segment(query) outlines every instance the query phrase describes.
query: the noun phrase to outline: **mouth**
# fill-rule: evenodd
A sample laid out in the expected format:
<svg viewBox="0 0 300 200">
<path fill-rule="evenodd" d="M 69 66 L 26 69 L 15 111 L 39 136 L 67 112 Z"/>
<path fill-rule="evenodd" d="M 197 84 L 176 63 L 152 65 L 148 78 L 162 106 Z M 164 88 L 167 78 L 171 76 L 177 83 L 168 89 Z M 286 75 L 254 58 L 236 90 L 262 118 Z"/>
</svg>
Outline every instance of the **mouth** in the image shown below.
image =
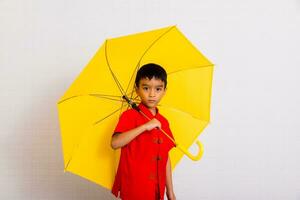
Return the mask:
<svg viewBox="0 0 300 200">
<path fill-rule="evenodd" d="M 149 103 L 155 103 L 157 101 L 153 100 L 148 100 Z"/>
</svg>

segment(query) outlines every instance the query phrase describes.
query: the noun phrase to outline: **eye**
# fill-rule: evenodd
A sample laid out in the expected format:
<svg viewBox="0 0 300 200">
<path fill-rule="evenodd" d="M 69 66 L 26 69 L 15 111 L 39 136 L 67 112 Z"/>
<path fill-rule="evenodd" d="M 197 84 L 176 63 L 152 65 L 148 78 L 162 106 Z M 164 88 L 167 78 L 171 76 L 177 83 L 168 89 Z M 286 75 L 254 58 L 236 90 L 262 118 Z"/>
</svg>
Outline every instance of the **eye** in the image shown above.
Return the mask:
<svg viewBox="0 0 300 200">
<path fill-rule="evenodd" d="M 161 88 L 156 88 L 157 91 L 161 91 L 163 89 Z"/>
<path fill-rule="evenodd" d="M 144 88 L 142 89 L 147 91 L 148 89 L 148 87 L 142 87 Z"/>
</svg>

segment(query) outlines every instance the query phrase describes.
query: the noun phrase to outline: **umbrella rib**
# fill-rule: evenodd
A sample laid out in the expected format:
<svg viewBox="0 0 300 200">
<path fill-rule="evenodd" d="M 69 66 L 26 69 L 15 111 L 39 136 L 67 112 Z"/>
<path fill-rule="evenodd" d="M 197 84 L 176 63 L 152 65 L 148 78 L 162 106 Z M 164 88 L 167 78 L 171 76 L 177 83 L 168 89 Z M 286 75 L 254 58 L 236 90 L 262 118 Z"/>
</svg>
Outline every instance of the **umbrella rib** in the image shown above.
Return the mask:
<svg viewBox="0 0 300 200">
<path fill-rule="evenodd" d="M 133 72 L 129 82 L 126 89 L 126 94 L 128 90 L 131 82 L 136 71 L 139 69 L 141 61 L 146 54 L 154 45 L 155 44 L 164 36 L 170 31 L 177 26 L 172 26 L 172 27 L 167 30 L 167 31 L 162 34 L 152 42 L 152 43 L 145 51 L 139 60 L 135 68 L 134 72 Z M 132 99 L 132 94 L 131 97 Z M 133 92 L 132 93 L 133 95 Z"/>
<path fill-rule="evenodd" d="M 99 95 L 107 97 L 112 97 L 121 98 L 121 96 L 115 95 L 109 95 L 98 93 L 91 93 L 88 95 Z"/>
<path fill-rule="evenodd" d="M 138 69 L 140 65 L 140 61 L 139 61 L 135 68 L 135 69 L 132 74 L 126 89 L 126 94 L 128 90 L 131 82 L 133 78 L 133 77 L 137 71 L 137 69 Z M 131 97 L 132 97 L 132 96 L 131 95 Z"/>
<path fill-rule="evenodd" d="M 119 118 L 121 115 L 122 111 L 121 107 L 122 108 L 124 104 L 124 102 L 123 100 L 120 108 Z"/>
<path fill-rule="evenodd" d="M 191 114 L 177 108 L 171 106 L 167 106 L 160 104 L 157 106 L 162 107 L 163 107 L 167 109 L 172 109 L 178 112 L 183 113 L 190 116 L 191 117 L 197 120 L 203 121 L 207 121 L 202 119 L 201 119 Z"/>
<path fill-rule="evenodd" d="M 213 67 L 215 65 L 213 64 L 209 64 L 207 65 L 199 66 L 191 67 L 183 69 L 181 69 L 174 71 L 168 73 L 168 75 L 169 75 L 183 71 L 191 70 L 199 68 Z"/>
<path fill-rule="evenodd" d="M 130 99 L 132 99 L 134 91 L 134 88 L 131 92 Z M 137 98 L 136 96 L 134 99 Z"/>
<path fill-rule="evenodd" d="M 58 104 L 63 103 L 63 102 L 76 97 L 83 96 L 81 95 L 74 95 L 76 96 L 72 96 L 62 100 L 58 102 Z"/>
<path fill-rule="evenodd" d="M 71 156 L 65 168 L 66 171 L 70 163 L 73 158 L 73 156 L 76 154 L 74 153 L 75 151 L 78 147 L 80 143 L 81 139 L 80 137 L 78 144 L 77 142 L 77 144 L 73 149 L 71 155 Z M 95 125 L 100 122 L 109 117 L 115 113 L 120 109 L 122 108 L 118 108 L 118 109 L 114 111 L 100 120 L 99 120 L 92 125 Z"/>
<path fill-rule="evenodd" d="M 126 94 L 125 93 L 124 90 L 121 85 L 116 76 L 112 70 L 108 60 L 107 49 L 107 39 L 105 42 L 105 56 L 107 64 L 112 75 L 114 79 L 114 80 L 118 87 L 122 95 Z"/>
<path fill-rule="evenodd" d="M 105 98 L 109 99 L 109 97 L 113 97 L 110 99 L 113 100 L 118 100 L 116 99 L 112 99 L 113 98 L 121 98 L 121 96 L 111 95 L 97 94 L 93 93 L 95 94 L 90 94 L 76 95 L 69 97 L 58 102 L 58 104 L 63 103 L 63 102 L 71 99 L 74 98 L 82 96 L 96 96 L 98 97 L 103 96 L 103 98 L 107 97 Z"/>
<path fill-rule="evenodd" d="M 122 97 L 118 97 L 118 99 L 115 99 L 107 97 L 104 95 L 104 96 L 96 94 L 89 94 L 90 96 L 94 96 L 94 97 L 106 99 L 114 101 L 123 102 L 125 101 L 120 98 Z"/>
<path fill-rule="evenodd" d="M 117 109 L 116 110 L 103 118 L 93 123 L 93 125 L 95 125 L 109 117 L 120 110 L 122 107 Z"/>
</svg>

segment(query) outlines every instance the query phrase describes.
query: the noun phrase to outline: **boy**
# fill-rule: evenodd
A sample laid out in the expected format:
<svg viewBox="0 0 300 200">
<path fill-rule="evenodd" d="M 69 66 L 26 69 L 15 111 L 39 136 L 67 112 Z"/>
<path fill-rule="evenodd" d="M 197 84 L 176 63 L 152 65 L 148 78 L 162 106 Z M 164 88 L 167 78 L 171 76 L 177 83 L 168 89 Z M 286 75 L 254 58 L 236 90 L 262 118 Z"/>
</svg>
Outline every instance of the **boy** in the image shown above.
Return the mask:
<svg viewBox="0 0 300 200">
<path fill-rule="evenodd" d="M 132 108 L 125 111 L 122 114 L 112 136 L 111 145 L 113 149 L 121 148 L 121 153 L 120 160 L 112 191 L 117 198 L 120 190 L 120 196 L 122 200 L 163 200 L 166 186 L 166 193 L 169 200 L 176 200 L 173 190 L 171 165 L 168 153 L 170 149 L 174 147 L 173 142 L 158 129 L 160 128 L 167 132 L 169 136 L 173 138 L 167 119 L 162 116 L 156 106 L 160 102 L 161 98 L 165 95 L 167 82 L 167 75 L 165 70 L 161 66 L 151 63 L 141 67 L 137 73 L 135 83 L 136 92 L 142 101 L 137 107 L 152 120 L 149 120 L 136 110 Z"/>
</svg>

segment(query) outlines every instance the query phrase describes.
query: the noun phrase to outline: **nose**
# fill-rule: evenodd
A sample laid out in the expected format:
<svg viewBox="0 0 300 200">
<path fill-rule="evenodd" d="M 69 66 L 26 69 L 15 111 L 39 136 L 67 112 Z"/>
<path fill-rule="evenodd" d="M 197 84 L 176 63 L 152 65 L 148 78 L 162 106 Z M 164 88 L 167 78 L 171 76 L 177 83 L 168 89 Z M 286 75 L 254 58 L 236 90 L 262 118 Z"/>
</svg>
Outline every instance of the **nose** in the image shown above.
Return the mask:
<svg viewBox="0 0 300 200">
<path fill-rule="evenodd" d="M 150 97 L 154 97 L 155 96 L 155 92 L 154 89 L 151 89 L 149 95 Z"/>
</svg>

